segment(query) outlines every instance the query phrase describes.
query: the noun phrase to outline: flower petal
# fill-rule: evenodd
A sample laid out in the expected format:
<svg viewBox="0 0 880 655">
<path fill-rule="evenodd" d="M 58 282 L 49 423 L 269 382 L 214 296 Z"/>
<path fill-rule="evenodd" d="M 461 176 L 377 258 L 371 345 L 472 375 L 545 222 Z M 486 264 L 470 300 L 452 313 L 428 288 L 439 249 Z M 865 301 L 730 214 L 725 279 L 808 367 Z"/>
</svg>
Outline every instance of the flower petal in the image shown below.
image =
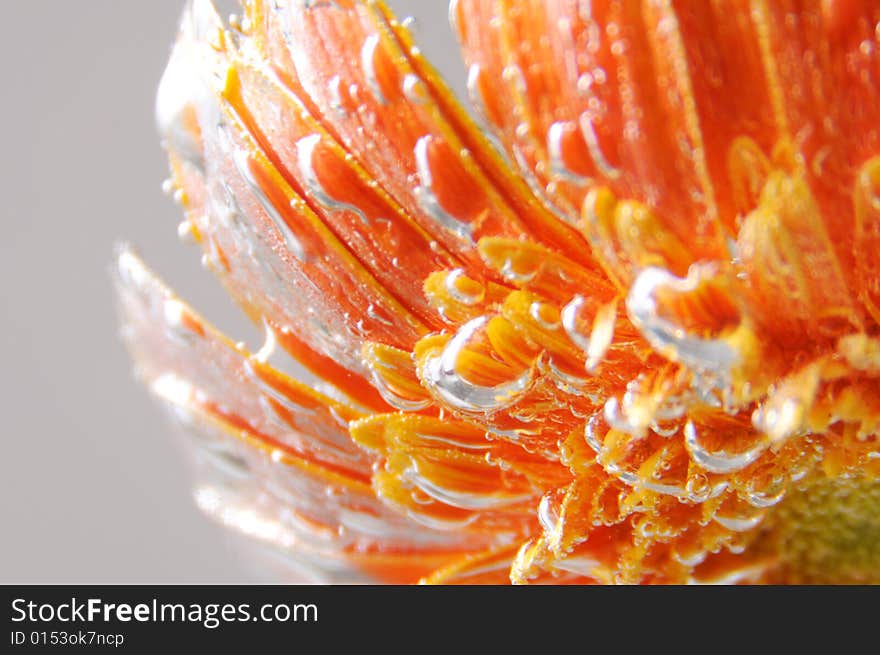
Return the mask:
<svg viewBox="0 0 880 655">
<path fill-rule="evenodd" d="M 245 532 L 256 531 L 258 536 L 284 549 L 295 548 L 298 557 L 330 557 L 330 562 L 342 563 L 411 581 L 469 549 L 482 546 L 482 542 L 451 533 L 433 531 L 404 518 L 381 503 L 368 484 L 373 458 L 355 445 L 348 435 L 348 422 L 361 416 L 355 409 L 335 401 L 292 380 L 238 346 L 233 345 L 171 293 L 128 249 L 119 254 L 116 282 L 125 337 L 142 378 L 160 398 L 173 408 L 173 414 L 196 440 L 204 474 L 196 498 L 207 512 Z"/>
<path fill-rule="evenodd" d="M 379 2 L 347 2 L 306 6 L 293 2 L 280 10 L 258 1 L 252 5 L 254 20 L 265 21 L 267 39 L 263 46 L 276 68 L 288 72 L 284 78 L 295 94 L 310 101 L 324 124 L 357 159 L 363 167 L 425 230 L 435 235 L 438 242 L 479 271 L 472 242 L 485 234 L 506 236 L 535 235 L 559 248 L 576 253 L 580 239 L 574 232 L 555 223 L 521 183 L 515 180 L 416 49 L 406 31 Z"/>
</svg>

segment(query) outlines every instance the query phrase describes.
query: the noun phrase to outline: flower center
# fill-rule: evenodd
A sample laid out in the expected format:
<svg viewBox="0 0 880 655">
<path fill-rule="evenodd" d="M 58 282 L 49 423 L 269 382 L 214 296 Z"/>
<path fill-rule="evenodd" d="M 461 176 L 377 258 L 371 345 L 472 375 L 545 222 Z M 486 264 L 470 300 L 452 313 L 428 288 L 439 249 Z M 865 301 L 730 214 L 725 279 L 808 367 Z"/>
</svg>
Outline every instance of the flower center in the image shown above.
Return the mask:
<svg viewBox="0 0 880 655">
<path fill-rule="evenodd" d="M 829 583 L 874 584 L 880 582 L 880 514 L 876 511 L 880 503 L 880 479 L 858 474 L 847 474 L 839 477 L 814 480 L 792 492 L 772 513 L 757 545 L 775 551 L 779 558 L 779 567 L 772 577 L 779 577 L 773 582 L 825 584 Z"/>
</svg>

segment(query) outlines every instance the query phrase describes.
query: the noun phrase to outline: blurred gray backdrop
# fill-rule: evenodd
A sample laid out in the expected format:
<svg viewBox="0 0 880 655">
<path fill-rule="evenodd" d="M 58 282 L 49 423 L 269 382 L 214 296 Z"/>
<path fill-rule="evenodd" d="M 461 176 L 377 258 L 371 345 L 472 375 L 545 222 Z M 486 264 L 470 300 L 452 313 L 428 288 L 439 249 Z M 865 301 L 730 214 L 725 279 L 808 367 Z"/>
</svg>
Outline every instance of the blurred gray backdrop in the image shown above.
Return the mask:
<svg viewBox="0 0 880 655">
<path fill-rule="evenodd" d="M 233 545 L 229 537 L 194 509 L 184 456 L 160 409 L 132 379 L 128 358 L 118 339 L 108 271 L 114 242 L 125 239 L 137 246 L 148 262 L 204 315 L 250 345 L 261 342 L 257 332 L 239 316 L 214 279 L 200 267 L 198 250 L 181 244 L 175 235 L 181 212 L 159 189 L 168 172 L 153 122 L 154 93 L 169 52 L 183 0 L 54 0 L 5 3 L 0 55 L 4 68 L 0 124 L 4 133 L 0 152 L 3 236 L 0 245 L 0 323 L 4 356 L 0 370 L 0 435 L 0 582 L 242 582 L 266 580 Z M 416 16 L 415 34 L 423 49 L 462 95 L 464 72 L 448 25 L 446 0 L 390 0 L 399 16 Z M 235 10 L 235 2 L 219 2 L 223 15 Z"/>
</svg>

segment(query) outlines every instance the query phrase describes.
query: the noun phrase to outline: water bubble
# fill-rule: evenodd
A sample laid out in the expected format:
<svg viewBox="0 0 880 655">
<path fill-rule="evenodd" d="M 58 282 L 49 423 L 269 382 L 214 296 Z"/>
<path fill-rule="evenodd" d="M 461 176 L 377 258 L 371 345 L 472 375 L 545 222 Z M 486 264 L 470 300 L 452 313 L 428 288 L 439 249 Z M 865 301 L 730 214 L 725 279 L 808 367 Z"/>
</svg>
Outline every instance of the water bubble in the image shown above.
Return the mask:
<svg viewBox="0 0 880 655">
<path fill-rule="evenodd" d="M 315 150 L 321 139 L 320 135 L 314 134 L 302 138 L 296 142 L 298 169 L 305 181 L 306 186 L 309 191 L 322 206 L 329 210 L 344 211 L 351 211 L 358 216 L 364 225 L 369 225 L 370 221 L 364 212 L 357 206 L 337 199 L 330 196 L 321 184 L 314 167 L 313 158 L 315 154 Z"/>
<path fill-rule="evenodd" d="M 532 381 L 532 369 L 527 369 L 510 381 L 494 386 L 477 385 L 463 378 L 457 371 L 457 360 L 475 334 L 487 324 L 488 318 L 483 316 L 473 319 L 460 328 L 457 333 L 444 348 L 440 355 L 428 358 L 424 366 L 422 377 L 424 384 L 445 403 L 459 410 L 475 412 L 490 412 L 499 410 L 516 402 L 530 386 Z"/>
<path fill-rule="evenodd" d="M 679 326 L 659 316 L 655 294 L 657 289 L 665 287 L 677 293 L 684 294 L 695 290 L 702 280 L 714 271 L 710 268 L 694 265 L 684 280 L 659 267 L 649 267 L 642 270 L 631 287 L 626 300 L 627 311 L 634 324 L 657 351 L 675 361 L 679 361 L 698 371 L 714 372 L 720 379 L 727 376 L 738 355 L 726 342 L 716 339 L 706 339 L 689 334 Z"/>
<path fill-rule="evenodd" d="M 555 509 L 550 495 L 547 494 L 542 497 L 538 507 L 538 519 L 543 529 L 547 532 L 553 532 L 556 528 L 559 517 Z"/>
<path fill-rule="evenodd" d="M 529 314 L 534 321 L 540 326 L 545 329 L 552 331 L 558 330 L 561 324 L 559 320 L 551 318 L 555 313 L 555 308 L 551 305 L 536 301 L 530 305 Z"/>
<path fill-rule="evenodd" d="M 403 85 L 403 91 L 405 96 L 411 103 L 418 104 L 424 104 L 428 99 L 428 94 L 424 84 L 419 77 L 411 73 L 404 76 Z"/>
<path fill-rule="evenodd" d="M 759 512 L 752 515 L 727 516 L 716 514 L 713 518 L 714 521 L 726 528 L 735 532 L 745 532 L 754 528 L 760 523 L 764 516 L 764 512 Z"/>
<path fill-rule="evenodd" d="M 462 509 L 483 511 L 491 509 L 495 509 L 523 502 L 534 496 L 532 492 L 520 494 L 507 494 L 503 492 L 488 493 L 470 492 L 444 487 L 420 472 L 418 462 L 414 459 L 404 473 L 405 477 L 419 489 L 433 499 L 446 505 Z"/>
<path fill-rule="evenodd" d="M 712 451 L 706 448 L 700 441 L 698 433 L 693 422 L 688 420 L 685 426 L 684 431 L 686 448 L 696 463 L 710 472 L 727 474 L 739 471 L 754 462 L 762 455 L 769 445 L 765 439 L 761 439 L 751 448 L 740 453 L 732 454 L 722 450 Z"/>
<path fill-rule="evenodd" d="M 588 336 L 580 327 L 579 315 L 586 302 L 585 298 L 581 295 L 577 295 L 564 306 L 561 312 L 561 321 L 563 328 L 571 341 L 582 350 L 586 352 L 590 347 L 590 340 Z"/>
<path fill-rule="evenodd" d="M 191 244 L 195 243 L 195 228 L 193 224 L 190 220 L 184 220 L 179 223 L 177 229 L 177 234 L 178 238 L 182 243 Z"/>
<path fill-rule="evenodd" d="M 467 279 L 463 269 L 458 268 L 451 271 L 446 275 L 444 283 L 446 289 L 449 294 L 455 301 L 467 306 L 472 306 L 478 304 L 484 299 L 485 292 L 481 286 L 477 293 L 469 293 L 461 289 L 458 283 L 462 278 Z"/>
<path fill-rule="evenodd" d="M 426 135 L 418 139 L 414 151 L 420 184 L 415 190 L 417 199 L 422 209 L 433 219 L 444 228 L 449 230 L 461 238 L 473 242 L 472 229 L 470 224 L 457 218 L 443 208 L 432 189 L 433 181 L 432 163 L 429 149 L 433 137 Z"/>
<path fill-rule="evenodd" d="M 547 136 L 547 149 L 552 171 L 564 179 L 575 184 L 581 185 L 587 182 L 588 178 L 573 172 L 564 160 L 563 140 L 566 135 L 566 128 L 571 124 L 559 121 L 552 124 L 549 129 Z M 552 193 L 549 189 L 547 193 Z"/>
<path fill-rule="evenodd" d="M 301 261 L 305 261 L 306 257 L 305 251 L 301 243 L 274 205 L 265 194 L 251 171 L 249 160 L 247 155 L 244 151 L 236 150 L 232 158 L 236 168 L 250 190 L 270 219 L 281 236 L 289 252 Z"/>
<path fill-rule="evenodd" d="M 383 105 L 387 104 L 387 100 L 383 94 L 376 73 L 376 64 L 375 59 L 380 40 L 378 34 L 374 34 L 367 37 L 361 49 L 361 67 L 369 89 L 378 102 Z"/>
</svg>

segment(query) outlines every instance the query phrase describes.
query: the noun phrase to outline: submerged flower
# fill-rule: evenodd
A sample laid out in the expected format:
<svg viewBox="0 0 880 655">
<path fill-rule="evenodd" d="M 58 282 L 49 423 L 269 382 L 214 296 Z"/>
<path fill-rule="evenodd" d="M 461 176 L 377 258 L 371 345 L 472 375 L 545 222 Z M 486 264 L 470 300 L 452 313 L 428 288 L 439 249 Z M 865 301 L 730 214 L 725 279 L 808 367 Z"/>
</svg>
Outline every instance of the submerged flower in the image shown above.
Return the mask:
<svg viewBox="0 0 880 655">
<path fill-rule="evenodd" d="M 181 230 L 202 245 L 205 260 L 249 317 L 266 328 L 266 343 L 256 354 L 222 336 L 175 296 L 127 248 L 119 254 L 117 283 L 126 339 L 142 377 L 190 430 L 203 468 L 196 496 L 201 509 L 329 579 L 410 582 L 879 582 L 880 567 L 880 4 L 867 0 L 689 2 L 685 0 L 552 1 L 460 0 L 449 11 L 465 54 L 474 122 L 414 46 L 408 27 L 377 1 L 248 0 L 242 16 L 225 28 L 207 0 L 191 0 L 161 86 L 157 110 L 173 173 L 171 186 L 187 214 Z M 297 380 L 275 368 L 273 350 L 299 362 Z"/>
</svg>

